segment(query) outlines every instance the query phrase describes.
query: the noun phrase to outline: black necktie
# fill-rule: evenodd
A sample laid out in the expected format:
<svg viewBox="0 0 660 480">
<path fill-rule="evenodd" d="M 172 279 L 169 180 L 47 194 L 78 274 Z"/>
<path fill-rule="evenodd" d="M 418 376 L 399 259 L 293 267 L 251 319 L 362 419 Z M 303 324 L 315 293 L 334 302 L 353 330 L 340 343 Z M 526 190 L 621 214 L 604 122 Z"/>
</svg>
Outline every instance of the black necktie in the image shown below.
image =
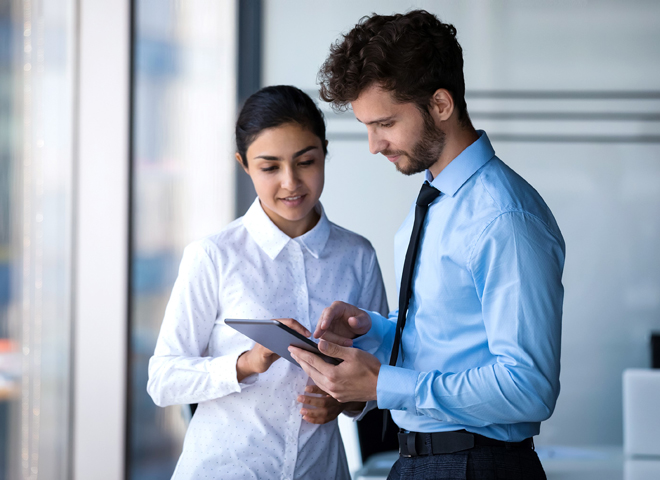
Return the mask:
<svg viewBox="0 0 660 480">
<path fill-rule="evenodd" d="M 401 339 L 403 329 L 405 325 L 409 301 L 412 294 L 412 279 L 416 261 L 421 233 L 425 218 L 430 204 L 440 195 L 440 191 L 433 187 L 426 181 L 422 186 L 416 202 L 415 215 L 414 223 L 410 240 L 406 254 L 401 281 L 399 297 L 399 307 L 395 338 L 390 358 L 389 365 L 394 366 L 397 361 Z"/>
<path fill-rule="evenodd" d="M 401 280 L 399 299 L 399 309 L 395 337 L 390 359 L 389 365 L 395 366 L 397 361 L 403 328 L 404 329 L 409 302 L 412 292 L 412 278 L 415 266 L 421 232 L 428 209 L 430 204 L 440 195 L 440 191 L 433 187 L 426 181 L 422 186 L 416 202 L 414 225 L 406 254 Z M 390 419 L 389 410 L 384 410 L 381 442 L 384 443 Z"/>
</svg>

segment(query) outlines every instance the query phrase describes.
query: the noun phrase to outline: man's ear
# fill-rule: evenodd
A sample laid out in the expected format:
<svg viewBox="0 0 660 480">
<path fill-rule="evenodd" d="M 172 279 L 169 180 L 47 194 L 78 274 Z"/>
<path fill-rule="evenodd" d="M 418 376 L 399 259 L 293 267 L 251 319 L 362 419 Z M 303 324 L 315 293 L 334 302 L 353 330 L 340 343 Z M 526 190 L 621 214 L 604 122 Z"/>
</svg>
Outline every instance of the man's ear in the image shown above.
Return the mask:
<svg viewBox="0 0 660 480">
<path fill-rule="evenodd" d="M 429 109 L 431 114 L 437 122 L 445 122 L 451 117 L 454 111 L 454 101 L 452 96 L 448 90 L 440 88 L 434 92 L 431 98 Z"/>
<path fill-rule="evenodd" d="M 235 154 L 235 159 L 248 175 L 249 175 L 249 173 L 248 169 L 243 162 L 242 156 L 237 152 Z"/>
</svg>

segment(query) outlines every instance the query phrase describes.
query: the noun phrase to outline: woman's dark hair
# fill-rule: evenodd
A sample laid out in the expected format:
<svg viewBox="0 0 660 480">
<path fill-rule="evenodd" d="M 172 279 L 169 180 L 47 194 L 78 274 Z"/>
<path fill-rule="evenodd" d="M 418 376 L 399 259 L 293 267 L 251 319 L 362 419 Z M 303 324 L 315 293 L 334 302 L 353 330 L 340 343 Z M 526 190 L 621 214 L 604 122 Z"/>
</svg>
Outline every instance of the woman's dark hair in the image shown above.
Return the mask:
<svg viewBox="0 0 660 480">
<path fill-rule="evenodd" d="M 244 165 L 248 167 L 246 152 L 251 144 L 263 130 L 280 126 L 289 123 L 295 123 L 310 130 L 321 140 L 324 154 L 327 154 L 325 124 L 323 114 L 310 97 L 298 88 L 292 86 L 280 85 L 266 87 L 251 95 L 246 101 L 242 108 L 237 121 L 235 130 L 237 151 L 241 156 Z"/>
<path fill-rule="evenodd" d="M 427 112 L 433 92 L 444 87 L 452 96 L 462 124 L 469 123 L 465 98 L 462 49 L 456 38 L 456 30 L 453 25 L 443 23 L 434 15 L 424 10 L 416 10 L 408 13 L 389 16 L 375 15 L 363 17 L 351 31 L 330 47 L 330 54 L 319 72 L 320 97 L 331 104 L 335 110 L 345 110 L 349 102 L 355 101 L 363 90 L 375 84 L 391 92 L 398 102 L 414 102 L 422 112 Z"/>
</svg>

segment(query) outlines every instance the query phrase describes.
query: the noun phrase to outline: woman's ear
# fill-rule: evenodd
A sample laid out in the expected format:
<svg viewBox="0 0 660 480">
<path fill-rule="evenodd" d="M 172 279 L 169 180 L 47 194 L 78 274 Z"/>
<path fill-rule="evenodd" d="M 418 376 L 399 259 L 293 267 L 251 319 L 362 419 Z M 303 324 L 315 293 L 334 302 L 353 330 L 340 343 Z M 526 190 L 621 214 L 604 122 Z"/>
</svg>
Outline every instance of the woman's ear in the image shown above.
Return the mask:
<svg viewBox="0 0 660 480">
<path fill-rule="evenodd" d="M 445 89 L 437 89 L 431 97 L 430 107 L 430 111 L 435 120 L 441 122 L 447 121 L 451 117 L 454 110 L 454 103 L 452 95 Z"/>
<path fill-rule="evenodd" d="M 237 151 L 235 154 L 235 159 L 248 175 L 249 175 L 248 167 L 244 164 L 242 157 Z"/>
</svg>

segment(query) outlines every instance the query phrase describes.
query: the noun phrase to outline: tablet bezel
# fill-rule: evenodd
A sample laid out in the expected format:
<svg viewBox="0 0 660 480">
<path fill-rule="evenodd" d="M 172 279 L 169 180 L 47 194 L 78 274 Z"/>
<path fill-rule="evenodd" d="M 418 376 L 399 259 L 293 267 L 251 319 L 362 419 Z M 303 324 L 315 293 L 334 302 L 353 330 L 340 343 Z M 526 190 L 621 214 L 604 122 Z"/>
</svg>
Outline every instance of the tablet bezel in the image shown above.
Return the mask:
<svg viewBox="0 0 660 480">
<path fill-rule="evenodd" d="M 225 324 L 279 355 L 295 365 L 300 366 L 290 355 L 288 348 L 291 345 L 304 349 L 319 356 L 328 363 L 334 365 L 338 365 L 343 360 L 328 356 L 319 351 L 317 344 L 279 321 L 271 319 L 266 320 L 252 319 L 225 319 Z"/>
</svg>

